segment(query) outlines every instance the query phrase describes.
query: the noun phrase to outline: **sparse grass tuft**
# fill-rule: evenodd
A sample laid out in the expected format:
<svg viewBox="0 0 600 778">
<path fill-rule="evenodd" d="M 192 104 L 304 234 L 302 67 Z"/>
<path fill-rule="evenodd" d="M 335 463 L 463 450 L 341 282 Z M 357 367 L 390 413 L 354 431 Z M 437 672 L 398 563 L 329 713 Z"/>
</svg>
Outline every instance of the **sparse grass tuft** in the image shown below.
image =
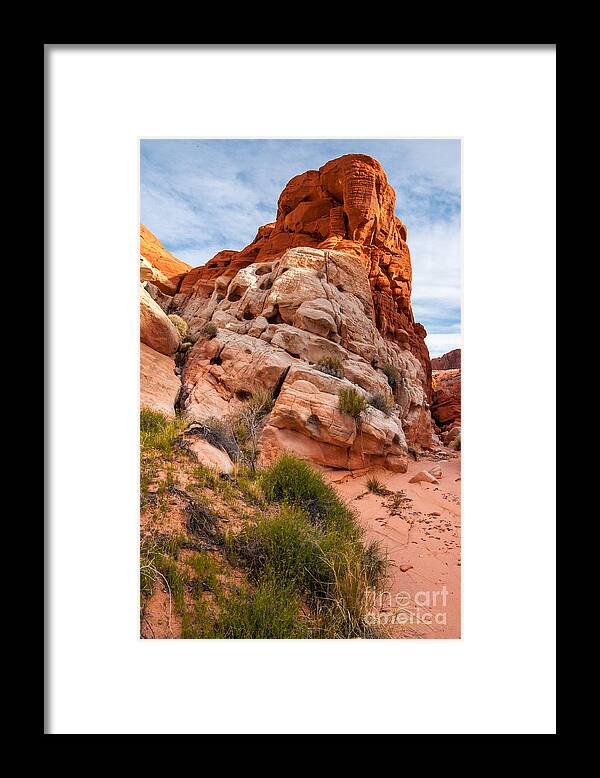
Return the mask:
<svg viewBox="0 0 600 778">
<path fill-rule="evenodd" d="M 202 337 L 206 339 L 212 339 L 217 335 L 218 329 L 216 325 L 210 321 L 204 324 L 200 329 L 199 334 Z"/>
<path fill-rule="evenodd" d="M 193 570 L 194 576 L 194 588 L 197 594 L 203 591 L 209 591 L 216 593 L 219 588 L 219 582 L 218 575 L 220 571 L 220 566 L 216 559 L 203 550 L 195 553 L 186 559 L 186 564 Z"/>
<path fill-rule="evenodd" d="M 248 401 L 244 404 L 244 410 L 250 413 L 257 422 L 265 418 L 272 410 L 274 403 L 273 393 L 268 390 L 256 390 Z"/>
<path fill-rule="evenodd" d="M 341 411 L 351 416 L 359 423 L 362 415 L 367 409 L 367 402 L 364 396 L 354 387 L 344 387 L 338 391 L 338 403 Z"/>
<path fill-rule="evenodd" d="M 332 357 L 327 357 L 318 361 L 316 365 L 316 369 L 324 373 L 341 379 L 344 378 L 344 370 L 342 362 L 338 358 Z"/>
<path fill-rule="evenodd" d="M 394 400 L 390 394 L 376 393 L 371 395 L 368 398 L 369 405 L 381 411 L 388 416 L 390 415 L 394 407 Z"/>
<path fill-rule="evenodd" d="M 175 314 L 169 314 L 168 317 L 169 319 L 178 331 L 181 341 L 184 341 L 188 332 L 188 325 L 183 318 Z"/>
<path fill-rule="evenodd" d="M 389 494 L 389 491 L 382 482 L 375 477 L 370 477 L 367 481 L 366 485 L 369 492 L 378 495 L 385 495 Z"/>
<path fill-rule="evenodd" d="M 181 542 L 181 538 L 159 538 L 151 537 L 143 540 L 140 553 L 140 584 L 141 606 L 142 612 L 147 600 L 152 594 L 156 580 L 166 587 L 174 607 L 178 612 L 182 612 L 184 601 L 184 594 L 185 582 L 179 571 L 176 560 L 176 556 Z"/>
<path fill-rule="evenodd" d="M 396 367 L 389 363 L 385 363 L 380 366 L 382 371 L 386 375 L 388 382 L 393 393 L 395 393 L 400 381 L 400 373 Z"/>
<path fill-rule="evenodd" d="M 170 454 L 172 451 L 172 444 L 175 438 L 181 434 L 187 425 L 186 421 L 179 417 L 169 418 L 160 412 L 154 411 L 148 408 L 142 408 L 140 412 L 140 436 L 142 453 L 154 450 L 158 451 L 164 454 Z"/>
</svg>

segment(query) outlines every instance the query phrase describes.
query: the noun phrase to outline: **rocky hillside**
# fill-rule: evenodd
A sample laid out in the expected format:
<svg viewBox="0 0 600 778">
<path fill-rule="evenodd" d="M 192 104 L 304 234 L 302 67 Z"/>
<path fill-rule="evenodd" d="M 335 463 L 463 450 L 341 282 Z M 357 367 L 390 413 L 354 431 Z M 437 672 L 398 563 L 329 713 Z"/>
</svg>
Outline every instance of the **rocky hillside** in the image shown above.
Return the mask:
<svg viewBox="0 0 600 778">
<path fill-rule="evenodd" d="M 431 370 L 446 370 L 461 369 L 461 349 L 454 349 L 439 357 L 431 358 Z"/>
<path fill-rule="evenodd" d="M 142 405 L 174 415 L 176 410 L 190 421 L 201 422 L 236 417 L 256 391 L 271 395 L 273 402 L 257 433 L 256 448 L 260 466 L 268 466 L 284 451 L 322 465 L 352 470 L 375 465 L 405 473 L 409 448 L 417 452 L 437 445 L 431 418 L 431 368 L 423 326 L 415 322 L 411 307 L 412 274 L 406 227 L 395 215 L 395 195 L 380 164 L 366 155 L 347 155 L 291 179 L 279 197 L 276 222 L 260 227 L 253 242 L 241 251 L 223 250 L 203 266 L 188 270 L 142 227 L 141 362 Z"/>
</svg>

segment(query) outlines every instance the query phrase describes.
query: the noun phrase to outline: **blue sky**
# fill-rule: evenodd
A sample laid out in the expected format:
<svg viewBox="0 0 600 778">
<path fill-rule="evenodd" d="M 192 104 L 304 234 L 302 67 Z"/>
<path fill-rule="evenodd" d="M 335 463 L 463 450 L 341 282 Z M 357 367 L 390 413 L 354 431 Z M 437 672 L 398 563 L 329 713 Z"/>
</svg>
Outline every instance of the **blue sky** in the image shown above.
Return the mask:
<svg viewBox="0 0 600 778">
<path fill-rule="evenodd" d="M 241 249 L 254 239 L 258 226 L 275 220 L 279 194 L 291 177 L 310 169 L 317 169 L 330 160 L 347 153 L 367 153 L 379 160 L 396 192 L 396 214 L 407 224 L 413 269 L 413 290 L 412 303 L 415 317 L 428 331 L 427 343 L 432 357 L 460 346 L 460 230 L 461 186 L 460 140 L 337 140 L 176 140 L 142 140 L 141 145 L 141 220 L 174 255 L 194 266 L 203 264 L 221 249 Z"/>
</svg>

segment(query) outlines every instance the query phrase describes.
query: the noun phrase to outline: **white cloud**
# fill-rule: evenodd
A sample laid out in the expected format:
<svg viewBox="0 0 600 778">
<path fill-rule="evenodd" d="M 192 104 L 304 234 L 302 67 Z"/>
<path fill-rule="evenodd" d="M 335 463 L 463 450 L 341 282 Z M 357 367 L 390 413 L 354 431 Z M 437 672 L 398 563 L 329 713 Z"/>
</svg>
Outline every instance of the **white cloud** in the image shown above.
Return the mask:
<svg viewBox="0 0 600 778">
<path fill-rule="evenodd" d="M 437 333 L 435 334 L 428 334 L 425 340 L 431 357 L 440 356 L 450 351 L 461 347 L 462 337 L 460 333 Z"/>
</svg>

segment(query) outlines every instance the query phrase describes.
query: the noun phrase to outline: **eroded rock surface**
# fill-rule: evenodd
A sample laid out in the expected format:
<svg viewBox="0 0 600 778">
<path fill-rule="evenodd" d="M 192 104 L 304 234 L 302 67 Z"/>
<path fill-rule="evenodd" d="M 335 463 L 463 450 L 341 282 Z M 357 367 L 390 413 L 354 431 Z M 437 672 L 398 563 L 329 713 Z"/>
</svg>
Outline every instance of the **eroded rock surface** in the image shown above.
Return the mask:
<svg viewBox="0 0 600 778">
<path fill-rule="evenodd" d="M 174 416 L 175 411 L 174 407 L 181 385 L 179 378 L 175 375 L 175 362 L 172 358 L 156 351 L 143 343 L 140 343 L 140 407 L 162 412 L 169 417 Z"/>
<path fill-rule="evenodd" d="M 348 155 L 292 179 L 280 195 L 276 222 L 260 228 L 253 243 L 241 251 L 222 251 L 202 267 L 193 269 L 180 280 L 168 310 L 185 318 L 195 344 L 188 352 L 183 369 L 179 408 L 193 421 L 234 413 L 254 390 L 271 390 L 276 400 L 260 437 L 260 459 L 265 464 L 287 450 L 325 466 L 356 469 L 374 465 L 405 472 L 408 447 L 417 450 L 434 446 L 430 409 L 431 373 L 424 328 L 415 322 L 410 305 L 412 274 L 405 225 L 394 215 L 395 194 L 378 162 L 364 155 Z M 339 408 L 339 388 L 354 386 L 367 400 L 373 395 L 393 396 L 388 414 L 369 405 L 358 421 Z M 324 373 L 318 364 L 327 359 L 342 364 L 342 378 Z M 207 336 L 205 326 L 209 321 L 216 327 L 216 337 Z"/>
<path fill-rule="evenodd" d="M 178 304 L 183 312 L 190 306 L 192 315 L 198 297 L 209 298 L 215 289 L 222 293 L 239 271 L 251 264 L 269 262 L 280 257 L 288 250 L 297 247 L 334 250 L 348 257 L 347 264 L 361 265 L 365 272 L 369 293 L 364 300 L 369 316 L 382 336 L 396 342 L 406 341 L 409 349 L 421 363 L 426 375 L 426 393 L 430 394 L 430 361 L 424 338 L 426 333 L 422 325 L 415 323 L 410 303 L 412 284 L 412 272 L 406 225 L 395 215 L 395 192 L 388 182 L 384 170 L 376 160 L 366 155 L 353 154 L 344 156 L 329 162 L 318 170 L 308 171 L 291 179 L 279 198 L 276 222 L 260 227 L 253 242 L 241 251 L 221 251 L 203 267 L 192 270 L 180 284 Z M 331 280 L 341 293 L 354 290 L 345 286 L 343 278 Z"/>
</svg>

